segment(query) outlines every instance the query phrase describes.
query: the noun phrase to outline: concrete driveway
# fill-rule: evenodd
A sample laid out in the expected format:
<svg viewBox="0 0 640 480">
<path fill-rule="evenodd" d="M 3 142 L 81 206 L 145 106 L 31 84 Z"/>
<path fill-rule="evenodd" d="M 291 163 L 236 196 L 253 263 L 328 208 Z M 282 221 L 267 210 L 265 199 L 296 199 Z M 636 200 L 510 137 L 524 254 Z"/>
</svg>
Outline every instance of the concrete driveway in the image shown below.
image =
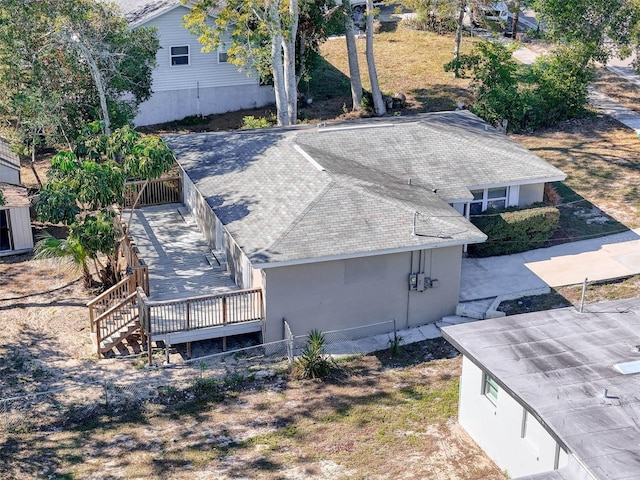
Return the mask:
<svg viewBox="0 0 640 480">
<path fill-rule="evenodd" d="M 500 296 L 512 298 L 546 292 L 551 287 L 555 287 L 582 283 L 587 277 L 590 281 L 615 279 L 640 273 L 640 228 L 617 234 L 599 238 L 574 242 L 512 255 L 484 258 L 464 258 L 462 264 L 462 273 L 460 297 L 461 302 L 493 298 Z"/>
</svg>

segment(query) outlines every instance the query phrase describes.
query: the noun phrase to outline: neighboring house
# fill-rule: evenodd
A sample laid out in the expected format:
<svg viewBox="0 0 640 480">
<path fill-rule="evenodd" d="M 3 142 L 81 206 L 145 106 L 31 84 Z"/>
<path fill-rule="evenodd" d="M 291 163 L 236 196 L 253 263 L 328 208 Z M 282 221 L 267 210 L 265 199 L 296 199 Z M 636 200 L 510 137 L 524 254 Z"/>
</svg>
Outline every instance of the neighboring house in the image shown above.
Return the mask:
<svg viewBox="0 0 640 480">
<path fill-rule="evenodd" d="M 513 478 L 572 480 L 592 479 L 615 480 L 640 478 L 640 345 L 640 301 L 636 298 L 621 301 L 593 304 L 582 314 L 572 307 L 489 320 L 442 328 L 442 334 L 464 355 L 460 387 L 459 422 L 494 461 Z"/>
<path fill-rule="evenodd" d="M 31 229 L 27 189 L 20 184 L 20 161 L 17 155 L 10 151 L 7 143 L 0 141 L 0 187 L 5 201 L 4 205 L 0 205 L 0 256 L 29 252 L 33 249 L 33 237 Z"/>
<path fill-rule="evenodd" d="M 458 303 L 463 245 L 485 241 L 486 237 L 467 220 L 469 212 L 489 206 L 525 205 L 542 200 L 544 182 L 564 180 L 564 174 L 467 111 L 357 121 L 329 126 L 307 126 L 224 133 L 176 135 L 165 137 L 183 171 L 184 201 L 213 249 L 226 252 L 228 267 L 237 285 L 243 288 L 262 288 L 265 307 L 265 342 L 282 339 L 284 317 L 298 336 L 314 328 L 324 330 L 341 329 L 395 319 L 400 329 L 438 321 L 444 316 L 453 314 Z"/>
<path fill-rule="evenodd" d="M 227 61 L 226 49 L 230 44 L 230 39 L 215 52 L 203 53 L 198 38 L 183 27 L 183 17 L 190 10 L 178 0 L 115 0 L 132 27 L 156 27 L 160 42 L 160 49 L 157 55 L 157 65 L 153 73 L 152 97 L 139 106 L 139 112 L 134 121 L 138 126 L 162 123 L 194 115 L 206 115 L 259 107 L 273 103 L 275 99 L 272 86 L 262 86 L 256 72 L 239 71 L 237 66 Z"/>
</svg>

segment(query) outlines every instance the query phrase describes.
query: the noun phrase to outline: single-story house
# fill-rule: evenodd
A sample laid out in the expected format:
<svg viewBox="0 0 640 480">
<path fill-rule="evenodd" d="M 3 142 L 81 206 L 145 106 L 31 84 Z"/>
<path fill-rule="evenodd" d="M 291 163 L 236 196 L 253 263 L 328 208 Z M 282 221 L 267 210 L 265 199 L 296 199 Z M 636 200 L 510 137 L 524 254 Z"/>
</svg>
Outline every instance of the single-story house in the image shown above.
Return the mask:
<svg viewBox="0 0 640 480">
<path fill-rule="evenodd" d="M 326 330 L 340 329 L 396 319 L 400 329 L 434 322 L 454 313 L 459 297 L 463 245 L 485 241 L 486 236 L 470 223 L 468 213 L 492 206 L 526 205 L 542 200 L 544 183 L 563 180 L 566 175 L 467 111 L 345 122 L 339 124 L 169 136 L 165 138 L 182 170 L 184 201 L 213 249 L 225 252 L 230 273 L 241 288 L 262 288 L 266 319 L 265 342 L 282 339 L 282 318 L 287 320 L 296 336 L 315 328 Z"/>
<path fill-rule="evenodd" d="M 33 237 L 31 229 L 27 189 L 20 184 L 20 161 L 17 155 L 11 152 L 7 143 L 0 141 L 0 191 L 4 200 L 4 204 L 0 205 L 0 256 L 4 256 L 30 252 L 33 248 Z"/>
<path fill-rule="evenodd" d="M 156 27 L 160 42 L 160 48 L 157 54 L 157 65 L 153 73 L 152 97 L 141 104 L 134 123 L 139 126 L 168 122 L 194 115 L 206 115 L 259 107 L 274 103 L 275 98 L 272 86 L 261 85 L 257 74 L 250 70 L 239 71 L 237 66 L 227 61 L 227 50 L 231 43 L 230 38 L 215 52 L 203 53 L 198 39 L 183 26 L 183 18 L 189 11 L 189 6 L 182 4 L 180 0 L 113 0 L 120 8 L 132 28 L 144 27 Z"/>
<path fill-rule="evenodd" d="M 568 480 L 596 479 L 616 480 L 640 478 L 640 300 L 635 298 L 591 305 L 581 314 L 574 307 L 531 313 L 442 328 L 443 336 L 464 355 L 460 385 L 459 422 L 492 459 L 513 478 Z"/>
</svg>

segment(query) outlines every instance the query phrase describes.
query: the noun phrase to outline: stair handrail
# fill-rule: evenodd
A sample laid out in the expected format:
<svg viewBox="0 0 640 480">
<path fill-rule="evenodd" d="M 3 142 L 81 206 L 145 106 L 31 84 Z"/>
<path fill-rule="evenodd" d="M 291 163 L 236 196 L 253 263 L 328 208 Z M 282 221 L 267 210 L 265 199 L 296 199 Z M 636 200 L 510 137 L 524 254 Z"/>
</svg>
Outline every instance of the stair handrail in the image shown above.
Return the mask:
<svg viewBox="0 0 640 480">
<path fill-rule="evenodd" d="M 130 294 L 118 304 L 110 308 L 98 316 L 94 321 L 92 325 L 92 332 L 96 332 L 96 343 L 99 354 L 100 352 L 100 345 L 103 339 L 107 338 L 138 317 L 137 310 L 136 311 L 135 315 L 125 321 L 114 321 L 112 325 L 105 327 L 106 332 L 102 333 L 101 323 L 110 317 L 115 319 L 116 318 L 115 314 L 127 306 L 134 306 L 137 308 L 137 291 L 134 291 Z"/>
</svg>

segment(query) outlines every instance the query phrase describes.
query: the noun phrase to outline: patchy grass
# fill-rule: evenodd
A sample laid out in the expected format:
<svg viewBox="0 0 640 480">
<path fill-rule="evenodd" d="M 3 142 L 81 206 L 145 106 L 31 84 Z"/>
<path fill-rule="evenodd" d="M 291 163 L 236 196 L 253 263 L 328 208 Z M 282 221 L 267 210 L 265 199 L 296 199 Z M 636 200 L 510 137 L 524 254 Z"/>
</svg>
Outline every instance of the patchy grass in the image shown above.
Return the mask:
<svg viewBox="0 0 640 480">
<path fill-rule="evenodd" d="M 39 475 L 51 478 L 97 478 L 107 474 L 112 478 L 245 478 L 278 479 L 400 478 L 503 479 L 504 475 L 481 451 L 455 422 L 461 361 L 454 349 L 440 338 L 404 347 L 401 353 L 392 359 L 385 353 L 355 357 L 340 363 L 340 372 L 324 382 L 311 380 L 299 381 L 284 374 L 268 380 L 246 380 L 228 385 L 218 382 L 197 385 L 188 392 L 169 392 L 162 401 L 122 410 L 99 409 L 83 423 L 65 430 L 53 429 L 43 432 L 18 432 L 9 437 L 0 437 L 0 475 L 4 478 L 32 478 Z"/>
<path fill-rule="evenodd" d="M 449 110 L 453 110 L 459 101 L 469 103 L 471 97 L 468 89 L 469 79 L 454 79 L 452 74 L 444 71 L 443 65 L 451 60 L 454 44 L 454 36 L 409 30 L 400 25 L 397 29 L 375 35 L 374 49 L 381 92 L 391 95 L 396 92 L 404 93 L 407 98 L 407 106 L 399 113 L 412 113 Z M 327 63 L 342 74 L 339 85 L 341 106 L 350 106 L 350 95 L 345 40 L 341 38 L 328 41 L 322 45 L 321 52 Z M 310 86 L 310 91 L 320 99 L 325 99 L 324 91 L 334 93 L 328 87 L 331 76 L 324 77 L 330 70 L 325 66 L 314 74 L 314 80 Z M 365 56 L 365 42 L 363 37 L 357 41 L 363 88 L 370 89 Z M 465 36 L 463 43 L 463 52 L 469 52 L 476 39 Z M 340 109 L 333 115 L 342 113 Z M 337 73 L 331 71 L 333 78 Z"/>
<path fill-rule="evenodd" d="M 559 190 L 564 202 L 575 202 L 573 206 L 567 207 L 573 216 L 571 221 L 565 222 L 567 231 L 562 235 L 573 240 L 609 233 L 640 226 L 640 143 L 635 133 L 609 117 L 596 115 L 586 118 L 567 121 L 552 129 L 546 129 L 527 134 L 512 135 L 514 139 L 567 174 L 564 184 L 567 188 Z M 612 219 L 605 219 L 595 208 Z M 583 225 L 577 227 L 581 216 Z"/>
<path fill-rule="evenodd" d="M 498 310 L 510 315 L 540 311 L 571 306 L 579 306 L 582 294 L 582 284 L 554 288 L 549 294 L 524 297 L 514 300 L 505 301 L 500 304 Z M 611 301 L 637 297 L 640 289 L 640 275 L 600 282 L 588 282 L 585 297 L 585 305 L 604 301 Z"/>
</svg>

